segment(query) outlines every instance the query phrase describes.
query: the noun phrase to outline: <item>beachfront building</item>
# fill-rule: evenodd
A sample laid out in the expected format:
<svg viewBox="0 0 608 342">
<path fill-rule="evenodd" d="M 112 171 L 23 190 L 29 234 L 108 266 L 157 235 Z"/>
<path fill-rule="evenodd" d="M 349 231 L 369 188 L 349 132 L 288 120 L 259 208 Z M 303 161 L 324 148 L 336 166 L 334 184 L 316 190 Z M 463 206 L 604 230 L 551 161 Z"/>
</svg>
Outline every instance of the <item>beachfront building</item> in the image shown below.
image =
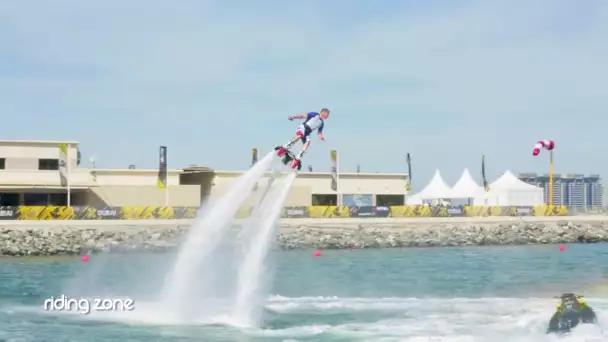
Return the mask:
<svg viewBox="0 0 608 342">
<path fill-rule="evenodd" d="M 68 192 L 70 196 L 70 205 L 75 206 L 89 205 L 102 207 L 107 206 L 198 206 L 206 188 L 192 182 L 199 180 L 194 174 L 207 170 L 192 171 L 185 176 L 182 169 L 168 169 L 166 178 L 167 190 L 159 189 L 157 185 L 158 169 L 112 169 L 80 168 L 81 155 L 78 141 L 0 141 L 0 206 L 37 205 L 55 205 L 60 206 L 68 204 Z M 67 150 L 63 158 L 59 146 L 64 145 Z M 60 169 L 67 170 L 67 179 L 61 174 Z"/>
<path fill-rule="evenodd" d="M 563 205 L 582 210 L 600 208 L 604 206 L 604 188 L 601 179 L 599 175 L 569 174 L 554 174 L 553 181 L 553 204 L 558 205 Z M 549 175 L 539 175 L 535 173 L 521 173 L 518 178 L 525 182 L 538 186 L 544 189 L 544 202 L 548 204 L 549 194 Z"/>
<path fill-rule="evenodd" d="M 359 206 L 380 206 L 403 205 L 405 201 L 405 191 L 408 174 L 386 173 L 337 173 L 337 190 L 333 190 L 331 184 L 333 180 L 330 172 L 303 172 L 299 173 L 292 186 L 284 206 L 336 205 Z M 222 196 L 232 184 L 236 178 L 243 174 L 243 171 L 214 171 L 215 176 L 211 190 L 211 198 L 216 198 Z M 257 184 L 257 189 L 263 191 L 268 184 L 271 174 L 269 174 Z M 285 172 L 279 176 L 286 176 Z"/>
<path fill-rule="evenodd" d="M 216 199 L 224 195 L 238 176 L 246 171 L 217 171 L 207 167 L 194 166 L 178 169 L 167 169 L 166 178 L 167 189 L 161 189 L 157 186 L 159 169 L 111 169 L 85 168 L 80 166 L 81 156 L 78 141 L 0 141 L 0 206 L 36 205 L 113 207 L 136 206 L 176 206 L 195 207 L 210 199 Z M 332 190 L 330 173 L 304 171 L 299 173 L 287 197 L 286 206 L 332 205 L 367 206 L 403 205 L 407 174 L 358 173 L 338 173 L 337 190 Z M 256 188 L 261 192 L 267 187 L 268 176 L 259 181 Z M 259 192 L 254 192 L 252 198 Z"/>
</svg>

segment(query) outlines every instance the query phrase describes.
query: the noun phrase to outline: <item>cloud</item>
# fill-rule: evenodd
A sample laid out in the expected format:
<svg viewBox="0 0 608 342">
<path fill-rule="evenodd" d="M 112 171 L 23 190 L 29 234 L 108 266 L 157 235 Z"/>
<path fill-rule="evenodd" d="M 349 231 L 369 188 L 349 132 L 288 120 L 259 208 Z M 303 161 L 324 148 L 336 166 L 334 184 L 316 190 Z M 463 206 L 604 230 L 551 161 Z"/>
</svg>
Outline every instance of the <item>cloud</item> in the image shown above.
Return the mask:
<svg viewBox="0 0 608 342">
<path fill-rule="evenodd" d="M 165 143 L 176 166 L 193 163 L 233 169 L 246 167 L 251 146 L 268 147 L 289 138 L 295 125 L 285 120 L 286 115 L 328 107 L 332 109 L 325 143 L 315 142 L 306 160 L 318 169 L 328 169 L 328 149 L 340 149 L 343 168 L 353 170 L 358 162 L 364 171 L 404 171 L 404 153 L 412 153 L 417 174 L 429 178 L 438 166 L 449 181 L 455 181 L 465 166 L 476 170 L 481 153 L 488 154 L 489 174 L 497 177 L 506 167 L 516 171 L 543 170 L 540 160 L 530 157 L 530 148 L 538 139 L 554 139 L 558 142 L 560 166 L 566 171 L 604 172 L 608 165 L 596 158 L 606 122 L 605 81 L 608 77 L 607 59 L 608 5 L 603 2 L 535 1 L 522 6 L 507 1 L 413 2 L 377 5 L 337 1 L 231 3 L 184 1 L 177 5 L 139 1 L 89 3 L 63 0 L 47 4 L 22 1 L 0 5 L 0 62 L 6 67 L 0 68 L 0 109 L 16 122 L 26 115 L 49 124 L 42 129 L 10 132 L 14 137 L 73 138 L 83 141 L 83 147 L 114 166 L 133 164 L 154 167 L 156 151 L 152 146 Z M 61 125 L 50 118 L 61 115 Z"/>
</svg>

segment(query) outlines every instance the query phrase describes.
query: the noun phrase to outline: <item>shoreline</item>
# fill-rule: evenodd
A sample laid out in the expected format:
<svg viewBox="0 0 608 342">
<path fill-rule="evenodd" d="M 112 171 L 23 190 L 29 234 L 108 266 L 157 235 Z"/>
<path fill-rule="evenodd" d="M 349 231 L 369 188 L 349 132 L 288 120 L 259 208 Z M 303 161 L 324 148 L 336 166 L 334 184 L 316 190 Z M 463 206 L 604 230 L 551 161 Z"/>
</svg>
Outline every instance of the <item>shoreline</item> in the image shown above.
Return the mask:
<svg viewBox="0 0 608 342">
<path fill-rule="evenodd" d="M 608 215 L 588 216 L 534 217 L 482 217 L 378 218 L 280 219 L 277 240 L 280 249 L 301 249 L 305 248 L 334 249 L 478 246 L 583 243 L 595 243 L 608 242 Z M 78 220 L 18 221 L 0 220 L 0 256 L 39 256 L 72 255 L 102 252 L 174 251 L 195 220 Z M 237 220 L 234 224 L 237 228 L 243 220 Z"/>
</svg>

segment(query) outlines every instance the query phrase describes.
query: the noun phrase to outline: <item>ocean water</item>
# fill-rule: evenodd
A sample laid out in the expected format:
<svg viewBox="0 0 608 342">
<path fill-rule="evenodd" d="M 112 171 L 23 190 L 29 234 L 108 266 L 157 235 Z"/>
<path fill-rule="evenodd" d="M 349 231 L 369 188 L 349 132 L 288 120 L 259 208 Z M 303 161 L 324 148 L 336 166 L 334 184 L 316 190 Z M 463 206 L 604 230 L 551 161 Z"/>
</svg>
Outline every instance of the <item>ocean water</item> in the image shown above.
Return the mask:
<svg viewBox="0 0 608 342">
<path fill-rule="evenodd" d="M 276 268 L 274 284 L 266 304 L 263 325 L 259 328 L 240 328 L 217 322 L 183 325 L 176 325 L 163 319 L 163 312 L 154 305 L 174 256 L 169 254 L 93 255 L 87 264 L 76 258 L 0 258 L 0 340 L 11 341 L 453 341 L 608 341 L 608 245 L 568 245 L 562 253 L 557 246 L 543 246 L 357 250 L 323 251 L 322 257 L 314 258 L 311 251 L 272 251 L 272 261 Z M 558 301 L 552 297 L 571 291 L 584 295 L 599 317 L 599 326 L 581 326 L 567 336 L 558 337 L 545 334 L 546 325 Z M 76 312 L 44 311 L 44 299 L 62 294 L 72 298 L 133 298 L 135 306 L 132 312 L 95 312 L 87 315 Z"/>
</svg>

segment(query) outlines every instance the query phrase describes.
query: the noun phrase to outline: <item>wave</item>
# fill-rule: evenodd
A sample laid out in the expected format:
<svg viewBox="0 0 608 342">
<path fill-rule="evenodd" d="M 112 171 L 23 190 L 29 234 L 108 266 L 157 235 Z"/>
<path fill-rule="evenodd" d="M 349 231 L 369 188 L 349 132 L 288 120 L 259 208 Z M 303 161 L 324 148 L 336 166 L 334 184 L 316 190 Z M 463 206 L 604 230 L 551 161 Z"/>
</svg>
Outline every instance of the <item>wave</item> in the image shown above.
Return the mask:
<svg viewBox="0 0 608 342">
<path fill-rule="evenodd" d="M 503 341 L 508 342 L 567 341 L 608 341 L 608 334 L 601 328 L 608 323 L 608 298 L 586 298 L 588 303 L 596 310 L 600 322 L 599 326 L 580 326 L 572 334 L 559 338 L 545 333 L 548 320 L 555 309 L 558 300 L 551 298 L 394 298 L 289 297 L 274 295 L 269 298 L 265 306 L 268 311 L 264 327 L 259 329 L 246 329 L 230 326 L 230 317 L 216 317 L 215 321 L 197 322 L 197 336 L 212 336 L 207 334 L 224 333 L 239 334 L 252 340 L 268 341 L 303 340 L 398 341 Z M 140 324 L 165 326 L 171 322 L 163 322 L 161 312 L 146 311 L 153 306 L 141 304 L 137 312 L 107 315 L 88 315 L 82 319 L 119 323 Z M 71 319 L 80 316 L 70 315 Z M 129 319 L 129 314 L 136 315 Z M 209 325 L 215 325 L 212 330 Z"/>
</svg>

